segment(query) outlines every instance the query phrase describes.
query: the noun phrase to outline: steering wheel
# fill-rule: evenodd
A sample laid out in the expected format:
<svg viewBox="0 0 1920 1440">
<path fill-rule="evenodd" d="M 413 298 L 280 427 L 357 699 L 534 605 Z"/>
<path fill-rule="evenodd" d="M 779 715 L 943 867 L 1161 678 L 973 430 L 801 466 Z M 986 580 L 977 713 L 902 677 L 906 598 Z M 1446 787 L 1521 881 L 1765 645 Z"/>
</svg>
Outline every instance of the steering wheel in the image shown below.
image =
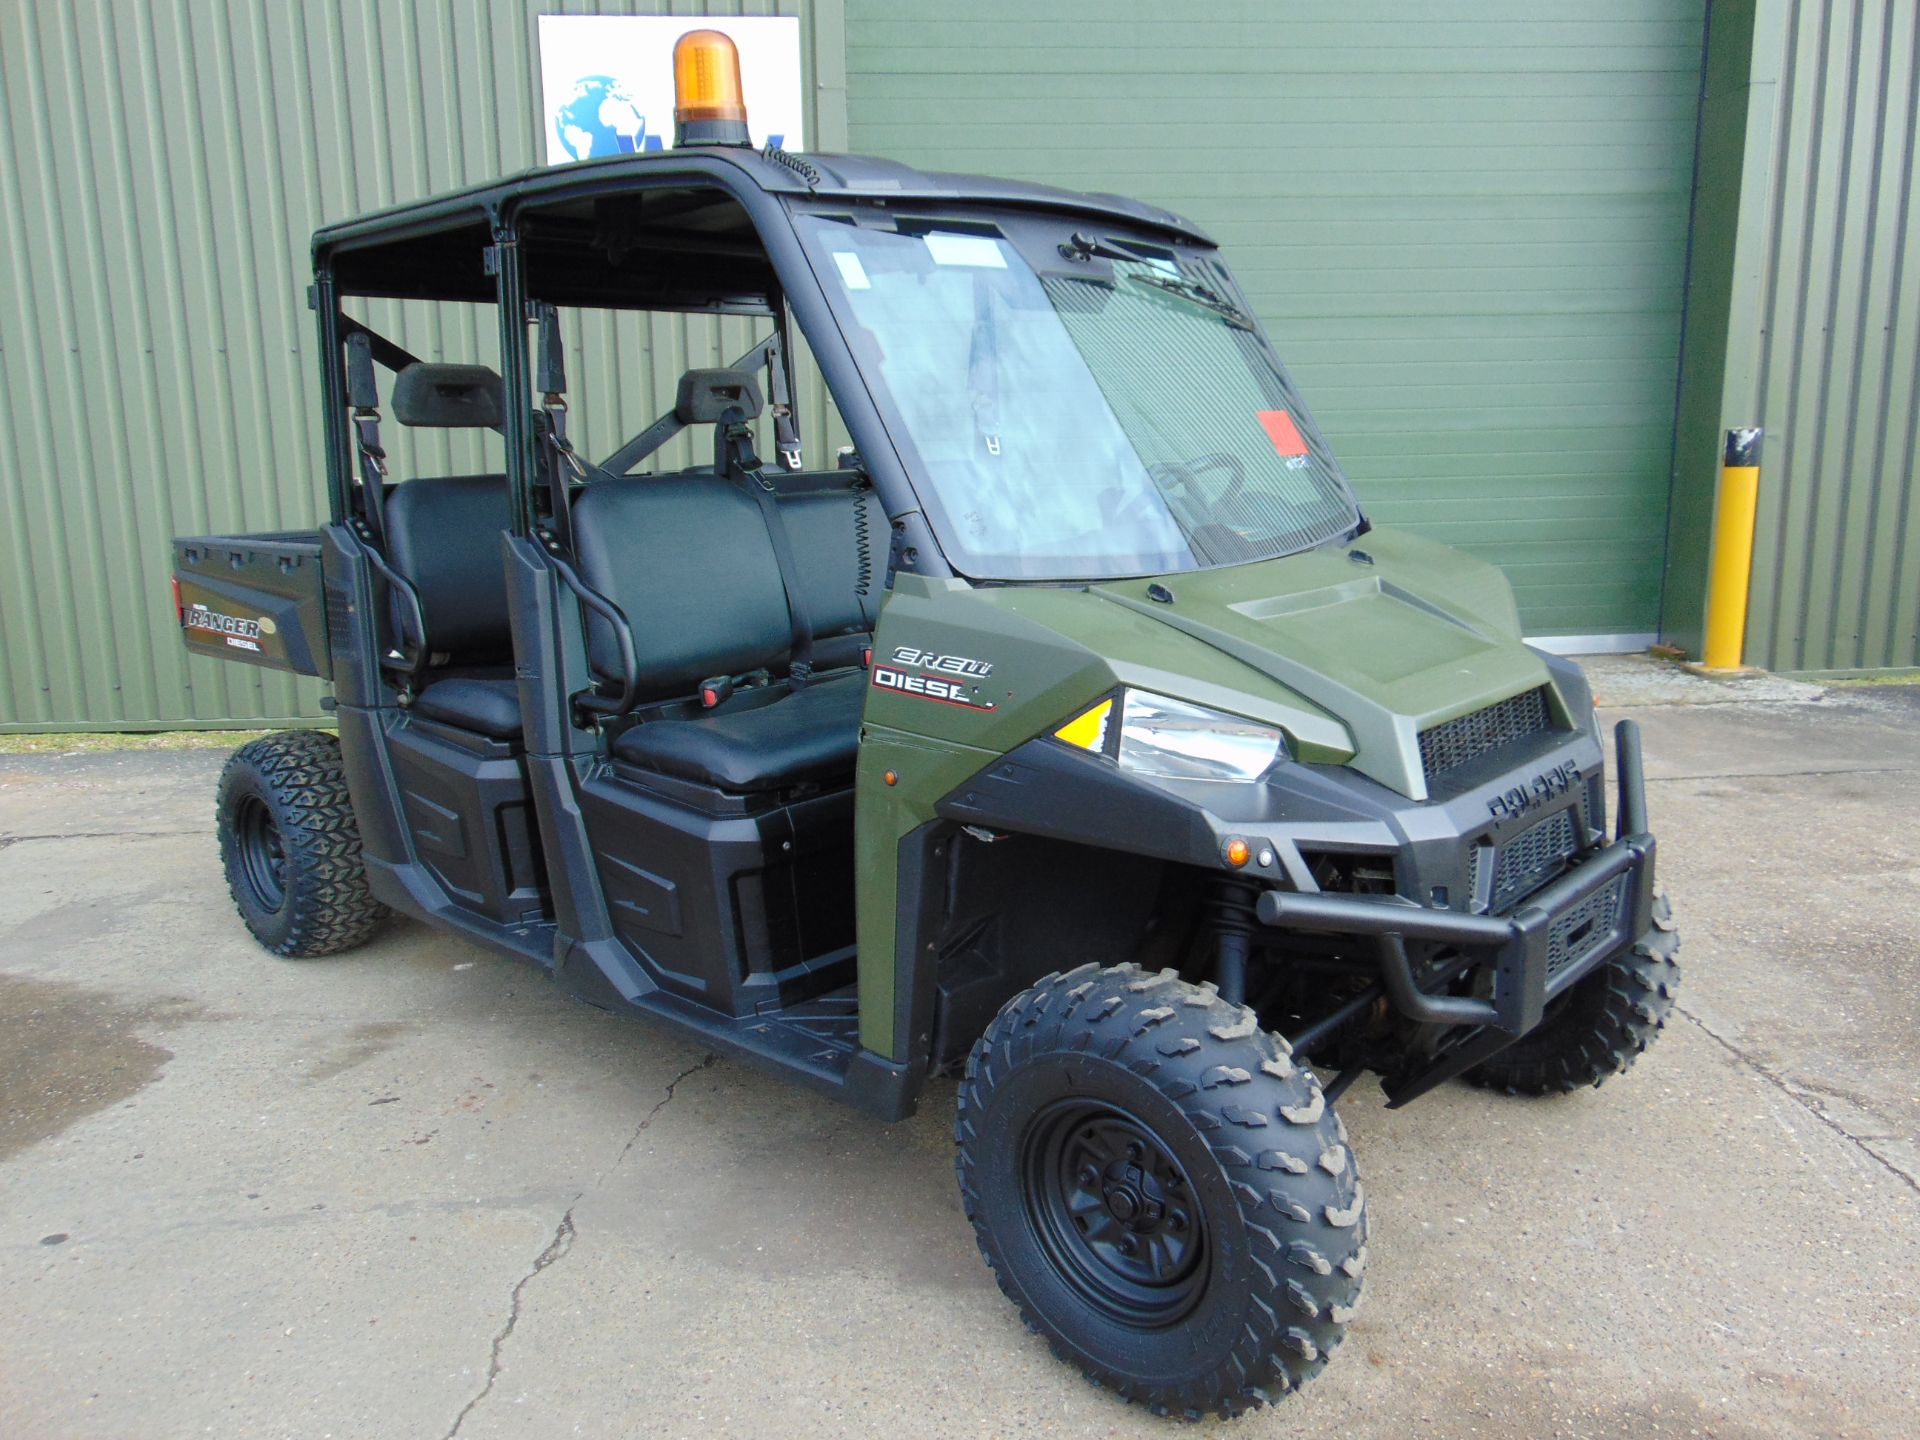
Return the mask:
<svg viewBox="0 0 1920 1440">
<path fill-rule="evenodd" d="M 1161 461 L 1148 466 L 1148 476 L 1164 489 L 1175 486 L 1194 503 L 1200 503 L 1211 509 L 1227 506 L 1243 492 L 1247 479 L 1246 466 L 1238 456 L 1223 452 L 1203 456 L 1191 461 Z M 1209 498 L 1199 496 L 1198 475 L 1209 470 L 1225 470 L 1230 473 L 1227 482 L 1219 493 Z"/>
<path fill-rule="evenodd" d="M 1222 469 L 1230 472 L 1227 484 L 1212 502 L 1215 506 L 1224 507 L 1236 499 L 1243 492 L 1247 479 L 1246 464 L 1237 456 L 1223 451 L 1198 458 L 1187 465 L 1188 474 L 1196 475 L 1204 471 Z"/>
</svg>

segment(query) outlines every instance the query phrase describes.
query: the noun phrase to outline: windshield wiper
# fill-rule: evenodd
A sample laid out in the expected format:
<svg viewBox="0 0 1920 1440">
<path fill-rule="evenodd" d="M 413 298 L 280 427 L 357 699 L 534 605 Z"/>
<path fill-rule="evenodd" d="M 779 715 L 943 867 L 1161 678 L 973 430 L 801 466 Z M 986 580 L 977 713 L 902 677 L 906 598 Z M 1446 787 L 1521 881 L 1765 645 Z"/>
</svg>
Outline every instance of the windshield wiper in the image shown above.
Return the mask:
<svg viewBox="0 0 1920 1440">
<path fill-rule="evenodd" d="M 1213 312 L 1235 326 L 1250 331 L 1256 330 L 1254 323 L 1249 316 L 1208 287 L 1196 281 L 1158 273 L 1150 274 L 1134 273 L 1125 277 L 1133 282 L 1151 286 Z"/>
</svg>

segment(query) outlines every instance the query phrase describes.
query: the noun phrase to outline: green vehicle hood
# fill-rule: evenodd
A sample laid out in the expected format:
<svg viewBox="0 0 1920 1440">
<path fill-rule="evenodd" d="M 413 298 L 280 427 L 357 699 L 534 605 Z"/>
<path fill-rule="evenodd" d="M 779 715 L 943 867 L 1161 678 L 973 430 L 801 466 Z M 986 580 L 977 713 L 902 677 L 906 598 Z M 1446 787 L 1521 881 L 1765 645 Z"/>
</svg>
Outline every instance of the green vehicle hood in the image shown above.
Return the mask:
<svg viewBox="0 0 1920 1440">
<path fill-rule="evenodd" d="M 1352 739 L 1351 766 L 1401 793 L 1426 798 L 1417 742 L 1418 731 L 1551 681 L 1544 659 L 1524 644 L 1510 586 L 1497 568 L 1442 545 L 1401 532 L 1377 528 L 1348 547 L 1327 547 L 1270 562 L 1192 572 L 1156 582 L 1176 597 L 1170 605 L 1149 597 L 1147 581 L 1100 585 L 1091 593 L 1162 623 L 1245 664 L 1341 720 Z"/>
<path fill-rule="evenodd" d="M 1562 724 L 1575 724 L 1543 658 L 1524 644 L 1509 584 L 1496 568 L 1443 545 L 1389 529 L 1374 529 L 1357 541 L 1263 562 L 1087 586 L 984 586 L 900 576 L 883 616 L 875 657 L 892 657 L 897 645 L 991 661 L 994 671 L 972 687 L 989 711 L 870 690 L 867 723 L 999 753 L 1063 723 L 1117 684 L 1151 690 L 1278 725 L 1301 760 L 1346 764 L 1409 798 L 1427 798 L 1417 741 L 1419 730 L 1546 684 Z"/>
</svg>

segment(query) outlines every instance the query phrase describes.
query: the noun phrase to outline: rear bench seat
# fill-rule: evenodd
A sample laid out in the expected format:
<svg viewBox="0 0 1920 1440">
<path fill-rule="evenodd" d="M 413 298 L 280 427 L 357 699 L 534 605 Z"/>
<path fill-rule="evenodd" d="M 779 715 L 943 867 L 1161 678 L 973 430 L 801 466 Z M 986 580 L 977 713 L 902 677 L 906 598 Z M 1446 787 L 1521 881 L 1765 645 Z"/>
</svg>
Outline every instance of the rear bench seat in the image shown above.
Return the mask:
<svg viewBox="0 0 1920 1440">
<path fill-rule="evenodd" d="M 639 666 L 637 693 L 641 703 L 691 696 L 703 680 L 764 670 L 780 673 L 791 661 L 791 625 L 776 555 L 758 506 L 743 490 L 709 473 L 593 481 L 573 504 L 573 528 L 578 569 L 586 583 L 621 607 L 632 625 Z M 745 689 L 712 710 L 642 720 L 614 737 L 612 755 L 627 764 L 737 793 L 756 793 L 851 776 L 864 695 L 863 672 L 853 667 L 797 687 L 786 681 Z M 800 576 L 801 598 L 815 634 L 815 669 L 857 666 L 876 610 L 863 534 L 873 521 L 871 492 L 838 488 L 784 496 L 780 502 Z M 618 649 L 610 625 L 589 616 L 589 655 L 597 675 L 618 674 Z"/>
</svg>

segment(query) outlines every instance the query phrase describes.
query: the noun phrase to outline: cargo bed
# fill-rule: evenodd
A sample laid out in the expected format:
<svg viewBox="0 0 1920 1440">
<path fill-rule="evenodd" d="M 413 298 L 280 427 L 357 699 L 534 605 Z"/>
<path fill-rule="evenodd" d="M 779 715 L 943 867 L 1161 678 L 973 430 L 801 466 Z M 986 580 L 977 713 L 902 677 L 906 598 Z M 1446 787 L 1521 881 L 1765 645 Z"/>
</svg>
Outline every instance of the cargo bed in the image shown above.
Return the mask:
<svg viewBox="0 0 1920 1440">
<path fill-rule="evenodd" d="M 319 532 L 310 530 L 242 535 L 176 537 L 174 543 L 176 600 L 184 641 L 191 652 L 312 676 L 330 676 Z"/>
</svg>

